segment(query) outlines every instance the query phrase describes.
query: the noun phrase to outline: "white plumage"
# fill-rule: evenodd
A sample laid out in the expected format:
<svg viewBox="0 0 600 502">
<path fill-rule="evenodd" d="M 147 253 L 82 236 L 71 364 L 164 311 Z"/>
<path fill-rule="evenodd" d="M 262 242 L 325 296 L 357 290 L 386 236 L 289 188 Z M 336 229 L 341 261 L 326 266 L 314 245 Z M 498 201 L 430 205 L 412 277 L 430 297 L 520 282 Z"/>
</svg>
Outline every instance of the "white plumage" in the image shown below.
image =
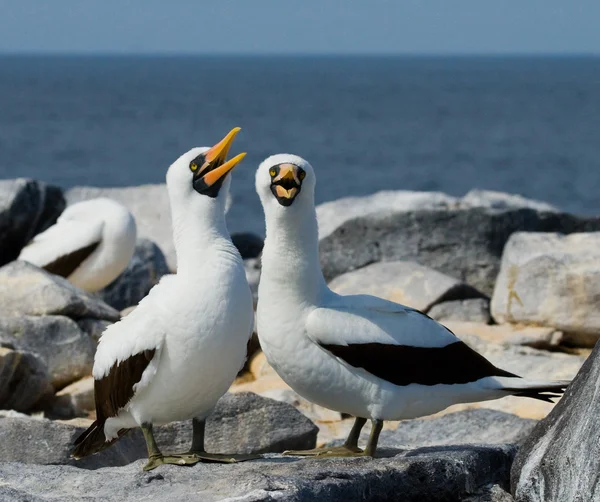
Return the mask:
<svg viewBox="0 0 600 502">
<path fill-rule="evenodd" d="M 242 154 L 222 165 L 228 149 L 228 142 L 214 156 L 214 166 L 208 160 L 209 148 L 196 148 L 183 155 L 168 169 L 167 182 L 172 214 L 174 239 L 178 263 L 177 274 L 165 276 L 139 304 L 137 308 L 119 322 L 107 328 L 100 340 L 93 369 L 96 394 L 97 422 L 77 441 L 74 456 L 79 457 L 98 451 L 121 434 L 123 430 L 139 426 L 150 436 L 152 425 L 195 418 L 202 428 L 199 442 L 203 442 L 203 421 L 232 383 L 245 361 L 248 340 L 253 330 L 253 302 L 240 255 L 231 241 L 225 222 L 225 203 L 230 184 L 227 172 L 241 160 Z M 151 469 L 166 461 L 147 435 Z M 191 454 L 169 458 L 169 463 L 194 463 L 200 459 Z M 238 129 L 228 135 L 230 143 Z"/>
<path fill-rule="evenodd" d="M 136 238 L 136 225 L 133 217 L 127 208 L 115 201 L 105 198 L 97 198 L 74 204 L 66 208 L 55 224 L 36 236 L 20 253 L 18 258 L 65 277 L 76 286 L 90 292 L 98 291 L 113 282 L 127 267 L 135 250 Z"/>
<path fill-rule="evenodd" d="M 257 170 L 256 188 L 264 208 L 266 220 L 266 238 L 263 254 L 257 313 L 257 330 L 262 348 L 269 362 L 287 384 L 305 398 L 322 406 L 358 417 L 356 429 L 348 440 L 344 454 L 362 453 L 356 447 L 357 434 L 367 418 L 374 420 L 374 430 L 366 455 L 374 453 L 382 421 L 406 419 L 432 414 L 456 403 L 479 401 L 520 394 L 547 400 L 564 387 L 566 382 L 544 383 L 527 381 L 495 367 L 460 341 L 453 333 L 427 316 L 411 308 L 369 295 L 340 296 L 326 286 L 319 264 L 317 223 L 314 205 L 315 176 L 311 165 L 302 158 L 292 155 L 275 155 L 265 160 Z M 312 454 L 322 454 L 323 450 L 313 450 Z"/>
</svg>

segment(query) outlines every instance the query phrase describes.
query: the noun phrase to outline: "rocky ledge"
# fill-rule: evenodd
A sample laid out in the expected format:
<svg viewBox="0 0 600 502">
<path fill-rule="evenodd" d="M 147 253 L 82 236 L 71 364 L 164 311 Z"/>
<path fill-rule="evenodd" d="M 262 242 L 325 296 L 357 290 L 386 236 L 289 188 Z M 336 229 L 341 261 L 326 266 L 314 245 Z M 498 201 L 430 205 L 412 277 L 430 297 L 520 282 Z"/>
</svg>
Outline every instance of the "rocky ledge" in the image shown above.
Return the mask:
<svg viewBox="0 0 600 502">
<path fill-rule="evenodd" d="M 57 465 L 33 466 L 17 463 L 0 463 L 0 499 L 9 502 L 35 502 L 65 500 L 76 501 L 112 501 L 167 500 L 212 502 L 217 501 L 257 502 L 262 501 L 314 501 L 343 502 L 396 501 L 435 502 L 501 500 L 497 495 L 509 497 L 505 490 L 508 486 L 508 470 L 514 454 L 514 448 L 509 446 L 441 446 L 404 450 L 384 449 L 378 459 L 357 458 L 351 459 L 304 459 L 278 456 L 231 465 L 201 463 L 191 467 L 164 466 L 148 473 L 142 472 L 143 460 L 118 468 L 103 468 L 92 471 Z M 495 493 L 496 499 L 488 498 Z"/>
</svg>

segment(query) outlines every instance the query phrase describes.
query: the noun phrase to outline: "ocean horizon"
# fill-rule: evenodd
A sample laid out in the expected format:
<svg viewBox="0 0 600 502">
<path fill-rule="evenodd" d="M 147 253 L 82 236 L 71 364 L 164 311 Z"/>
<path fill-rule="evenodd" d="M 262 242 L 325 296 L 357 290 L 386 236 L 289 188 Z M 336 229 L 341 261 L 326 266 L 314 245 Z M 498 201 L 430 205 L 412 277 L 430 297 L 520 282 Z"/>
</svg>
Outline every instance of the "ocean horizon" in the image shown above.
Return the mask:
<svg viewBox="0 0 600 502">
<path fill-rule="evenodd" d="M 38 55 L 0 54 L 0 178 L 31 177 L 67 188 L 78 185 L 125 186 L 163 182 L 168 165 L 189 148 L 213 144 L 235 125 L 243 128 L 231 152 L 248 151 L 248 156 L 235 172 L 232 188 L 234 203 L 230 215 L 236 230 L 244 230 L 244 218 L 261 212 L 253 181 L 256 166 L 268 155 L 285 152 L 297 154 L 312 162 L 318 177 L 317 202 L 389 189 L 440 191 L 457 196 L 476 188 L 505 191 L 545 201 L 576 214 L 600 214 L 600 140 L 600 56 L 485 56 L 305 55 L 283 56 L 261 55 Z"/>
</svg>

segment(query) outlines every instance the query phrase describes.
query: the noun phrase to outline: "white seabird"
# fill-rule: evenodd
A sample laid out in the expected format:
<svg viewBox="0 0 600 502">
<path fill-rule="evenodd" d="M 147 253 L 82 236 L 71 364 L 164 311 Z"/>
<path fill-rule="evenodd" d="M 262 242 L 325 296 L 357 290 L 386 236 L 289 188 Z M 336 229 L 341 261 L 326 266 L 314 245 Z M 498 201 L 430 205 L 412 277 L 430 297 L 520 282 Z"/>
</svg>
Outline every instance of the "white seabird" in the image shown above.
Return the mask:
<svg viewBox="0 0 600 502">
<path fill-rule="evenodd" d="M 315 174 L 310 164 L 298 156 L 281 154 L 267 158 L 256 172 L 256 187 L 266 216 L 266 238 L 262 256 L 262 269 L 258 292 L 257 331 L 261 346 L 268 361 L 285 382 L 304 398 L 324 407 L 357 417 L 354 426 L 344 446 L 339 448 L 321 448 L 292 454 L 335 456 L 374 455 L 383 421 L 409 419 L 436 413 L 454 404 L 495 399 L 510 395 L 530 397 L 548 401 L 562 393 L 568 382 L 530 382 L 497 367 L 470 348 L 445 327 L 418 311 L 399 304 L 369 295 L 341 296 L 327 288 L 320 268 L 318 248 L 318 233 L 314 202 Z M 372 421 L 371 434 L 365 451 L 358 448 L 359 434 L 367 419 Z"/>
<path fill-rule="evenodd" d="M 247 344 L 253 330 L 253 302 L 240 255 L 231 241 L 225 222 L 225 203 L 231 180 L 228 174 L 244 157 L 245 153 L 224 162 L 231 143 L 240 128 L 235 128 L 213 148 L 195 148 L 183 155 L 170 166 L 167 175 L 167 186 L 170 199 L 178 267 L 176 274 L 163 277 L 134 311 L 105 330 L 99 342 L 93 369 L 97 420 L 76 440 L 73 456 L 79 458 L 103 450 L 132 428 L 141 427 L 147 443 L 149 460 L 144 470 L 152 469 L 163 463 L 192 464 L 204 459 L 215 461 L 233 461 L 236 456 L 205 453 L 204 447 L 204 421 L 219 399 L 228 389 L 245 361 Z M 163 456 L 154 440 L 152 425 L 193 418 L 193 438 L 191 450 L 184 454 Z"/>
<path fill-rule="evenodd" d="M 127 267 L 134 253 L 136 242 L 136 223 L 128 209 L 116 201 L 106 198 L 97 198 L 74 204 L 66 208 L 55 224 L 36 236 L 21 252 L 18 259 L 29 262 L 49 272 L 66 278 L 74 285 L 88 292 L 95 292 L 105 287 L 115 280 Z"/>
</svg>

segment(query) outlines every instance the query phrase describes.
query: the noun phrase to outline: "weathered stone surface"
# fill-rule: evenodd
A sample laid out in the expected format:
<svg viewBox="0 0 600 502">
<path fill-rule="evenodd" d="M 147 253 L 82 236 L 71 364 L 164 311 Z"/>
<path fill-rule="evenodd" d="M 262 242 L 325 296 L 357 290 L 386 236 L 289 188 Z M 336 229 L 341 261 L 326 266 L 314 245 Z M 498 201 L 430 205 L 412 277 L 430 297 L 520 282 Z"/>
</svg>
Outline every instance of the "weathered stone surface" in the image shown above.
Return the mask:
<svg viewBox="0 0 600 502">
<path fill-rule="evenodd" d="M 441 192 L 427 192 L 400 190 L 387 190 L 364 196 L 351 196 L 320 204 L 316 208 L 320 239 L 326 237 L 345 222 L 355 218 L 377 213 L 402 212 L 420 210 L 447 209 L 459 207 L 460 199 L 453 197 Z"/>
<path fill-rule="evenodd" d="M 491 305 L 494 319 L 498 322 L 520 322 L 555 327 L 569 334 L 572 341 L 578 333 L 600 337 L 600 247 L 600 232 L 567 235 L 535 233 L 516 233 L 507 241 Z"/>
<path fill-rule="evenodd" d="M 249 232 L 241 232 L 239 233 L 232 233 L 231 238 L 233 243 L 239 251 L 242 258 L 247 259 L 257 258 L 261 254 L 264 244 L 264 240 L 257 235 Z"/>
<path fill-rule="evenodd" d="M 597 424 L 600 413 L 600 344 L 598 343 L 561 400 L 550 414 L 536 426 L 531 434 L 522 446 L 512 468 L 511 479 L 511 490 L 516 500 L 523 502 L 600 501 L 600 495 L 600 429 Z"/>
<path fill-rule="evenodd" d="M 305 449 L 315 447 L 317 427 L 290 405 L 247 393 L 243 394 L 227 394 L 219 402 L 206 423 L 206 451 L 229 453 L 248 453 L 281 452 L 287 449 Z M 106 466 L 122 465 L 147 456 L 146 447 L 140 429 L 135 429 L 105 451 L 116 450 L 111 454 L 99 454 L 77 461 L 69 458 L 74 439 L 92 422 L 79 419 L 75 424 L 36 419 L 8 421 L 0 417 L 0 461 L 9 461 L 42 464 L 69 464 L 90 469 Z M 187 451 L 191 443 L 192 433 L 191 421 L 173 423 L 155 428 L 155 436 L 160 447 L 166 452 Z M 29 436 L 31 441 L 22 441 Z"/>
<path fill-rule="evenodd" d="M 510 235 L 518 231 L 575 233 L 600 230 L 600 217 L 586 219 L 563 213 L 539 212 L 532 209 L 514 209 L 501 211 L 484 208 L 457 210 L 423 210 L 404 212 L 382 212 L 352 219 L 344 223 L 320 241 L 320 253 L 321 263 L 326 279 L 330 280 L 343 273 L 379 261 L 414 261 L 466 282 L 487 295 L 492 295 L 495 280 L 499 270 L 502 251 Z"/>
<path fill-rule="evenodd" d="M 559 212 L 558 208 L 546 202 L 526 198 L 520 195 L 488 190 L 472 189 L 460 201 L 460 206 L 465 208 L 472 207 L 482 207 L 501 210 L 508 209 L 512 209 L 527 208 L 539 211 L 554 212 Z"/>
<path fill-rule="evenodd" d="M 79 328 L 73 320 L 63 316 L 24 316 L 20 317 L 0 317 L 0 345 L 22 351 L 28 351 L 38 355 L 48 368 L 52 384 L 57 390 L 72 382 L 90 374 L 92 369 L 95 350 L 95 344 L 91 338 Z"/>
<path fill-rule="evenodd" d="M 41 315 L 63 315 L 74 319 L 91 318 L 115 321 L 120 318 L 119 312 L 95 297 L 75 287 L 65 279 L 49 273 L 29 263 L 22 261 L 14 261 L 0 268 L 0 316 Z"/>
<path fill-rule="evenodd" d="M 21 411 L 28 411 L 45 401 L 52 395 L 53 390 L 47 368 L 39 358 L 33 354 L 0 347 L 0 408 Z"/>
<path fill-rule="evenodd" d="M 394 446 L 423 446 L 469 444 L 517 444 L 524 440 L 535 426 L 536 420 L 522 418 L 512 414 L 490 409 L 471 409 L 448 414 L 437 417 L 400 421 L 396 430 L 385 430 L 381 432 L 380 440 L 382 444 Z M 363 437 L 366 441 L 368 433 L 365 427 Z"/>
<path fill-rule="evenodd" d="M 474 322 L 486 324 L 491 323 L 490 306 L 489 298 L 475 298 L 473 299 L 446 301 L 435 305 L 427 312 L 430 317 L 441 322 L 446 321 L 457 321 Z"/>
<path fill-rule="evenodd" d="M 86 428 L 40 418 L 26 417 L 0 418 L 0 467 L 4 465 L 1 462 L 21 462 L 27 464 L 70 464 L 85 469 L 94 469 L 108 465 L 115 466 L 122 466 L 144 457 L 144 442 L 141 436 L 128 434 L 111 447 L 95 455 L 77 461 L 69 457 L 74 441 Z"/>
<path fill-rule="evenodd" d="M 513 498 L 510 494 L 497 484 L 491 484 L 483 487 L 476 493 L 464 499 L 463 498 L 463 502 L 514 502 Z"/>
<path fill-rule="evenodd" d="M 73 187 L 64 194 L 69 205 L 84 200 L 100 197 L 108 197 L 121 203 L 130 210 L 136 221 L 138 237 L 147 239 L 156 243 L 164 254 L 170 270 L 175 272 L 177 266 L 175 249 L 172 234 L 172 227 L 170 205 L 166 184 L 149 184 L 145 185 L 117 188 L 104 188 L 84 186 Z M 231 203 L 228 197 L 228 208 Z"/>
<path fill-rule="evenodd" d="M 90 412 L 95 411 L 94 386 L 94 377 L 88 376 L 69 385 L 58 392 L 55 397 L 51 412 L 53 417 L 70 418 L 80 416 L 85 416 Z"/>
<path fill-rule="evenodd" d="M 313 501 L 344 502 L 401 501 L 412 502 L 459 502 L 491 485 L 507 486 L 509 468 L 515 450 L 505 446 L 443 446 L 422 448 L 401 452 L 390 450 L 383 452 L 392 457 L 373 460 L 367 458 L 307 460 L 277 457 L 230 465 L 201 463 L 189 468 L 162 466 L 148 473 L 142 472 L 143 460 L 121 468 L 105 468 L 92 471 L 66 466 L 29 466 L 17 463 L 0 463 L 0 498 L 18 501 L 59 500 L 96 500 L 124 502 L 142 500 L 172 500 L 214 502 L 218 500 L 305 502 Z"/>
<path fill-rule="evenodd" d="M 465 335 L 475 336 L 484 341 L 496 344 L 507 345 L 519 345 L 542 349 L 556 349 L 564 340 L 563 333 L 550 327 L 525 326 L 512 324 L 490 325 L 480 323 L 445 320 L 441 323 L 461 338 Z M 432 315 L 431 311 L 428 315 Z"/>
<path fill-rule="evenodd" d="M 261 269 L 261 265 L 260 258 L 253 258 L 249 259 L 244 259 L 244 266 L 246 274 L 246 277 L 252 293 L 253 295 L 254 305 L 255 309 L 257 304 L 258 298 L 258 287 L 260 279 Z"/>
<path fill-rule="evenodd" d="M 363 294 L 369 294 L 381 297 L 426 312 L 435 304 L 446 301 L 483 296 L 477 290 L 459 280 L 414 262 L 391 261 L 371 264 L 359 269 L 338 276 L 329 283 L 329 287 L 334 291 L 342 295 Z"/>
<path fill-rule="evenodd" d="M 206 451 L 230 453 L 232 452 L 247 453 L 282 452 L 288 449 L 306 449 L 315 447 L 318 428 L 308 419 L 288 404 L 269 399 L 250 393 L 243 393 L 227 394 L 220 399 L 206 423 Z M 169 445 L 176 450 L 188 450 L 192 435 L 191 422 L 178 422 L 158 428 L 157 439 L 160 444 Z"/>
<path fill-rule="evenodd" d="M 87 318 L 77 320 L 78 327 L 86 333 L 97 343 L 105 330 L 109 326 L 114 323 L 109 321 Z"/>
<path fill-rule="evenodd" d="M 0 266 L 5 264 L 17 258 L 21 250 L 33 237 L 53 224 L 64 209 L 65 203 L 61 189 L 57 187 L 29 179 L 20 178 L 11 180 L 0 180 L 0 244 Z"/>
<path fill-rule="evenodd" d="M 139 303 L 149 292 L 152 287 L 157 284 L 162 276 L 171 273 L 163 254 L 156 244 L 146 239 L 138 239 L 134 254 L 128 266 L 118 278 L 98 293 L 102 300 L 117 310 L 121 310 Z"/>
</svg>

